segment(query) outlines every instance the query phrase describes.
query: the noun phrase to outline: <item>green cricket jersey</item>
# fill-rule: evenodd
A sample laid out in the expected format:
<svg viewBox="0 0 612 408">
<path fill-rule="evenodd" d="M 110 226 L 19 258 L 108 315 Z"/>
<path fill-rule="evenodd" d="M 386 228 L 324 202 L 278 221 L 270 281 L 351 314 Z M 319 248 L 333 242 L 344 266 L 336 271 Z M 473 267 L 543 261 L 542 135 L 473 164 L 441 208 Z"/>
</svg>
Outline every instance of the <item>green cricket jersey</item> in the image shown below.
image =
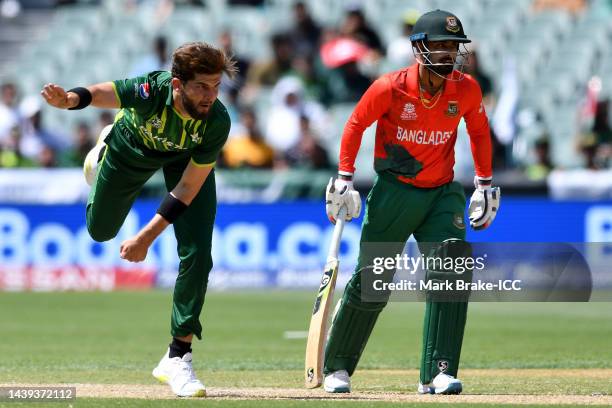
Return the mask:
<svg viewBox="0 0 612 408">
<path fill-rule="evenodd" d="M 149 149 L 160 152 L 174 152 L 181 153 L 190 152 L 192 160 L 196 165 L 214 165 L 220 151 L 227 139 L 230 127 L 230 118 L 224 105 L 217 99 L 211 107 L 207 120 L 194 120 L 183 116 L 174 109 L 171 82 L 171 73 L 166 71 L 155 71 L 143 76 L 129 79 L 113 81 L 113 85 L 122 110 L 115 117 L 115 126 L 124 136 Z"/>
</svg>

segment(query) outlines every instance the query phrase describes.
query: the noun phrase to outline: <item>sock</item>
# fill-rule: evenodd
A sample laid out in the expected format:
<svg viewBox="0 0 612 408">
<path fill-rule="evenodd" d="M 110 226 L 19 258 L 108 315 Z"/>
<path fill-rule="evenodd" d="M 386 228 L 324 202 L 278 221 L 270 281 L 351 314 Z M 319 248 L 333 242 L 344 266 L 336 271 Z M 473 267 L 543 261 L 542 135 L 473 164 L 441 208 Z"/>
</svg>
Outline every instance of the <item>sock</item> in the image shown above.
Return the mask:
<svg viewBox="0 0 612 408">
<path fill-rule="evenodd" d="M 191 347 L 191 343 L 181 341 L 174 337 L 172 341 L 169 346 L 169 358 L 177 357 L 181 358 L 187 353 L 192 351 Z"/>
</svg>

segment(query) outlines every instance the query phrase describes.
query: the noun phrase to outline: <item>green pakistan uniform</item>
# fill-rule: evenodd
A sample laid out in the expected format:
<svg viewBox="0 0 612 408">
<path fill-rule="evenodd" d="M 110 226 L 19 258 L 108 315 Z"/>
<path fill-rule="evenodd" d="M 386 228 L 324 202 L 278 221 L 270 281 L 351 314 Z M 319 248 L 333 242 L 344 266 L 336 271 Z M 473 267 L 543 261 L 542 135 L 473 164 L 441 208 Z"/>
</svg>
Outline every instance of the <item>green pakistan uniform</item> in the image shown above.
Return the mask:
<svg viewBox="0 0 612 408">
<path fill-rule="evenodd" d="M 170 191 L 176 186 L 189 162 L 199 166 L 214 166 L 217 157 L 228 136 L 230 125 L 229 115 L 221 102 L 217 100 L 212 104 L 207 120 L 194 120 L 183 116 L 174 109 L 170 72 L 156 71 L 144 76 L 112 82 L 121 107 L 110 132 L 104 140 L 107 145 L 87 206 L 87 225 L 90 235 L 97 241 L 106 241 L 116 236 L 142 186 L 159 169 L 163 169 L 166 187 Z M 171 335 L 182 337 L 192 333 L 201 339 L 202 328 L 199 319 L 205 296 L 209 273 L 212 267 L 211 246 L 213 228 L 216 211 L 216 194 L 213 170 L 188 208 L 173 224 L 178 246 L 178 253 L 180 260 L 179 271 L 174 290 L 171 330 Z"/>
</svg>

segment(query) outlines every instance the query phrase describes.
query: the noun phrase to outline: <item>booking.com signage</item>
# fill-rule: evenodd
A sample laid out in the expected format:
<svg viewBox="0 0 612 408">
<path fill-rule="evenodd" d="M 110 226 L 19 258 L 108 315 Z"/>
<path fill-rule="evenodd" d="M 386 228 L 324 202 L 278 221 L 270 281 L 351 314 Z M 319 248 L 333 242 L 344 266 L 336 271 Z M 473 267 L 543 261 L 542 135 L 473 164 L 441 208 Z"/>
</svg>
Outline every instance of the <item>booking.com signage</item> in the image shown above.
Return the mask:
<svg viewBox="0 0 612 408">
<path fill-rule="evenodd" d="M 117 238 L 104 243 L 95 243 L 87 234 L 83 205 L 22 205 L 0 206 L 0 290 L 111 290 L 117 288 L 144 288 L 154 286 L 169 287 L 174 283 L 178 262 L 175 237 L 170 228 L 156 241 L 143 263 L 135 264 L 119 259 L 119 246 L 123 240 L 134 235 L 155 211 L 158 202 L 138 202 L 128 216 Z M 326 256 L 333 229 L 325 217 L 323 204 L 318 202 L 289 202 L 272 204 L 227 204 L 219 206 L 213 238 L 213 258 L 215 266 L 210 278 L 210 286 L 219 289 L 241 287 L 316 287 Z M 612 203 L 574 202 L 555 202 L 543 199 L 520 199 L 506 198 L 493 225 L 483 232 L 468 231 L 468 240 L 496 242 L 612 242 Z M 360 221 L 346 224 L 341 249 L 341 267 L 340 284 L 348 278 L 357 258 L 360 227 Z"/>
</svg>

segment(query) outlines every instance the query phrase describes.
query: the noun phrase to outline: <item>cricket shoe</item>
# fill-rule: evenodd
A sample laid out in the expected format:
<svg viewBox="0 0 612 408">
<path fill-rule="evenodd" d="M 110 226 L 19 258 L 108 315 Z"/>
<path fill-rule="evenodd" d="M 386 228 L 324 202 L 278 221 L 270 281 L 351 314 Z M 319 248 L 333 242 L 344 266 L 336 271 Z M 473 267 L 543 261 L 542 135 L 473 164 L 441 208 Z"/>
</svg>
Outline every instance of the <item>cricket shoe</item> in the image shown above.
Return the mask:
<svg viewBox="0 0 612 408">
<path fill-rule="evenodd" d="M 84 175 L 86 180 L 87 184 L 91 186 L 95 181 L 99 164 L 103 157 L 107 146 L 104 141 L 106 137 L 112 128 L 112 125 L 107 125 L 101 132 L 96 144 L 88 153 L 84 161 L 83 168 Z"/>
<path fill-rule="evenodd" d="M 335 371 L 325 376 L 324 383 L 324 391 L 331 393 L 350 393 L 350 376 L 346 370 L 338 370 L 340 371 Z"/>
<path fill-rule="evenodd" d="M 196 377 L 192 367 L 192 353 L 186 353 L 182 358 L 178 357 L 169 358 L 169 349 L 151 374 L 161 382 L 169 384 L 173 392 L 180 397 L 206 397 L 206 392 L 204 385 Z"/>
<path fill-rule="evenodd" d="M 439 373 L 433 380 L 431 384 L 419 384 L 418 391 L 419 394 L 460 394 L 462 391 L 462 384 L 460 380 L 453 377 L 449 375 L 443 373 Z"/>
</svg>

